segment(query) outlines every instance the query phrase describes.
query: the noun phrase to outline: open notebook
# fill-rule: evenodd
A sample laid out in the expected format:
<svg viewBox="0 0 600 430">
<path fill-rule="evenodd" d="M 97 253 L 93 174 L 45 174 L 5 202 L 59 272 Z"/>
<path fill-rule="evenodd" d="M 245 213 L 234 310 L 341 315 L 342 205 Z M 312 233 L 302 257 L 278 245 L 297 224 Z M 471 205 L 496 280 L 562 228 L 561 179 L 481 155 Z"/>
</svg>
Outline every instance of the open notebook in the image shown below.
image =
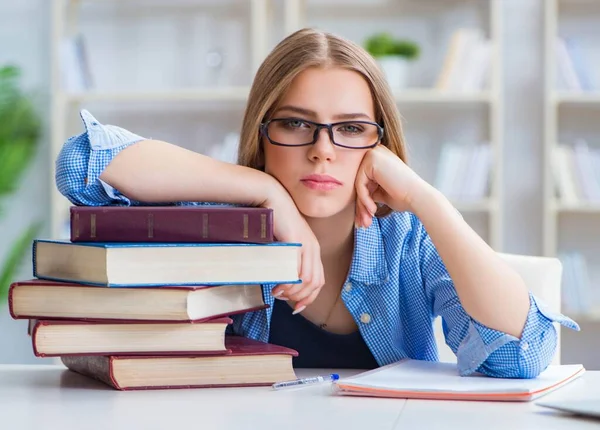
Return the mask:
<svg viewBox="0 0 600 430">
<path fill-rule="evenodd" d="M 581 376 L 585 371 L 582 365 L 551 365 L 537 377 L 532 379 L 509 379 L 493 378 L 478 374 L 467 377 L 459 376 L 456 364 L 424 361 L 407 359 L 347 378 L 340 379 L 333 387 L 338 394 L 383 397 L 446 400 L 524 401 L 530 401 L 554 390 Z"/>
</svg>

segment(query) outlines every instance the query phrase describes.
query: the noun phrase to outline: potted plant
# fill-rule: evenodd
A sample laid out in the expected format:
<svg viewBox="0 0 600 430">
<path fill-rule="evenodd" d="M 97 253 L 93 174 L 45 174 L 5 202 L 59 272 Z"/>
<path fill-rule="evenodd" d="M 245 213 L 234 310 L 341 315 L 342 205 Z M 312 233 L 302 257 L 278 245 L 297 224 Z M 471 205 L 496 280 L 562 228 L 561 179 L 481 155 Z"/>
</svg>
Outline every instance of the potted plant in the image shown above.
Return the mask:
<svg viewBox="0 0 600 430">
<path fill-rule="evenodd" d="M 396 89 L 407 87 L 409 62 L 418 58 L 420 54 L 419 46 L 412 40 L 394 38 L 390 33 L 382 32 L 373 35 L 366 40 L 365 45 L 366 50 L 377 60 L 391 88 Z"/>
<path fill-rule="evenodd" d="M 6 198 L 14 193 L 21 177 L 33 158 L 38 145 L 41 132 L 41 121 L 31 101 L 20 89 L 18 83 L 20 71 L 17 67 L 11 66 L 0 67 L 0 221 L 6 212 Z M 0 261 L 0 304 L 5 303 L 9 285 L 13 281 L 22 260 L 28 250 L 40 227 L 40 223 L 34 222 L 20 234 L 13 243 L 8 244 L 4 238 L 0 239 L 0 245 L 9 247 L 9 253 L 4 262 Z"/>
</svg>

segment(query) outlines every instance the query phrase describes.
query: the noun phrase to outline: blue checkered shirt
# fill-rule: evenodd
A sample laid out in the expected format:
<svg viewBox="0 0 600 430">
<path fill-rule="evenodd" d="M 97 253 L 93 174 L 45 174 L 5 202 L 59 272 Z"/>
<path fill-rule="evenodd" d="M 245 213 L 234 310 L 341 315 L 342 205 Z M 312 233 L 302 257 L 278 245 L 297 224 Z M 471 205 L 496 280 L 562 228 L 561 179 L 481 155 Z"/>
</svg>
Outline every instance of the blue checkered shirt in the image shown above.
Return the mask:
<svg viewBox="0 0 600 430">
<path fill-rule="evenodd" d="M 441 316 L 446 343 L 456 354 L 460 375 L 469 375 L 477 371 L 490 376 L 512 378 L 529 378 L 537 376 L 551 362 L 556 348 L 557 336 L 553 321 L 579 331 L 578 324 L 561 314 L 552 312 L 531 293 L 530 308 L 521 338 L 486 327 L 469 316 L 462 307 L 451 279 L 436 249 L 422 224 L 415 215 L 407 212 L 400 212 L 374 221 L 368 229 L 356 229 L 354 255 L 341 297 L 356 323 L 363 338 L 379 365 L 385 365 L 406 358 L 436 361 L 438 357 L 433 322 L 436 317 Z M 145 138 L 118 127 L 101 124 L 85 109 L 81 114 L 86 131 L 67 140 L 56 161 L 56 183 L 60 192 L 76 205 L 141 205 L 99 179 L 100 174 L 119 151 Z M 233 333 L 268 342 L 274 298 L 269 294 L 274 285 L 263 285 L 263 298 L 270 308 L 236 316 L 231 329 Z M 208 204 L 203 202 L 173 202 L 180 205 Z"/>
</svg>

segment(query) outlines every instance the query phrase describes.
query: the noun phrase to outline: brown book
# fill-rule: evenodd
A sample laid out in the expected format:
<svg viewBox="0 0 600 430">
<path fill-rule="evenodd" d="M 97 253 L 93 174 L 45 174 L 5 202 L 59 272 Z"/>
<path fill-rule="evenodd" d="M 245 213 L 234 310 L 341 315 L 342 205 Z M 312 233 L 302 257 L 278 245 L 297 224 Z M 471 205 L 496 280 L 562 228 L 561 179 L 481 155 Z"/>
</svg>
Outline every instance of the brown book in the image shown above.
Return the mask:
<svg viewBox="0 0 600 430">
<path fill-rule="evenodd" d="M 273 214 L 271 209 L 255 207 L 213 206 L 106 206 L 102 207 L 74 206 L 70 209 L 70 239 L 74 242 L 215 242 L 265 243 L 273 242 Z"/>
<path fill-rule="evenodd" d="M 143 288 L 112 288 L 88 286 L 80 284 L 34 279 L 11 283 L 8 296 L 9 312 L 14 319 L 54 319 L 151 321 L 155 322 L 170 321 L 184 322 L 189 321 L 200 322 L 220 317 L 258 310 L 266 307 L 263 298 L 261 285 L 257 284 L 224 285 L 187 287 L 183 286 Z"/>
<path fill-rule="evenodd" d="M 225 346 L 231 351 L 228 355 L 210 356 L 189 356 L 185 357 L 165 356 L 64 356 L 60 359 L 70 370 L 101 381 L 114 388 L 121 390 L 183 388 L 197 388 L 239 386 L 260 386 L 269 385 L 279 381 L 297 379 L 292 364 L 292 357 L 299 355 L 295 350 L 238 336 L 226 336 Z"/>
<path fill-rule="evenodd" d="M 230 352 L 225 346 L 224 340 L 226 326 L 232 322 L 228 317 L 196 324 L 171 322 L 156 323 L 148 322 L 122 322 L 48 321 L 40 320 L 35 323 L 31 334 L 34 354 L 39 357 L 47 357 L 69 355 L 103 355 L 124 354 L 128 355 L 147 354 L 159 355 L 224 354 Z"/>
<path fill-rule="evenodd" d="M 301 249 L 301 244 L 276 242 L 263 244 L 237 243 L 127 243 L 73 242 L 37 239 L 33 245 L 33 276 L 42 279 L 104 286 L 125 287 L 140 287 L 174 285 L 197 285 L 271 283 L 299 283 L 298 262 Z"/>
</svg>

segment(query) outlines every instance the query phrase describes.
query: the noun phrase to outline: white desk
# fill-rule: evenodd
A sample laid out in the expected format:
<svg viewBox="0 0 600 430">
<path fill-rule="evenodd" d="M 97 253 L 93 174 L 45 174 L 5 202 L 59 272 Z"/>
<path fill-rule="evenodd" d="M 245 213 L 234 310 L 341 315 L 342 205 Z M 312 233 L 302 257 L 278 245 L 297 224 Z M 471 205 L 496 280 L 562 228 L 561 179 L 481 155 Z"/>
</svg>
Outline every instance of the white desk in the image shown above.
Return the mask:
<svg viewBox="0 0 600 430">
<path fill-rule="evenodd" d="M 332 395 L 328 386 L 316 386 L 297 390 L 273 391 L 268 388 L 247 388 L 141 391 L 119 392 L 99 383 L 71 372 L 60 366 L 38 365 L 0 365 L 0 428 L 14 430 L 138 430 L 189 428 L 196 430 L 245 428 L 265 430 L 282 428 L 362 430 L 381 429 L 504 429 L 566 429 L 571 430 L 600 428 L 600 421 L 569 416 L 527 403 L 449 402 L 345 397 Z M 587 372 L 584 376 L 559 390 L 544 397 L 548 400 L 593 396 L 600 400 L 600 372 Z M 299 369 L 298 376 L 318 373 Z M 342 376 L 356 372 L 340 372 Z"/>
</svg>

